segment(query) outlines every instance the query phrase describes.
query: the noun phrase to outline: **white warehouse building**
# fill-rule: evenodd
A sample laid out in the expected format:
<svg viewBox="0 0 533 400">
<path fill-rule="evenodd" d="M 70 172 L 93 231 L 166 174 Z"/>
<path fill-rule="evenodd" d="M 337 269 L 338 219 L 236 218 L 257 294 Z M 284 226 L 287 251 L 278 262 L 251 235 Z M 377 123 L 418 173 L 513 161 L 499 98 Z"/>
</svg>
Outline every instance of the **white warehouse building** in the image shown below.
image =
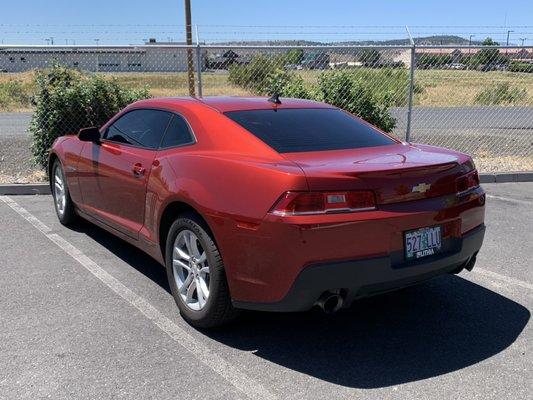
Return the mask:
<svg viewBox="0 0 533 400">
<path fill-rule="evenodd" d="M 156 43 L 151 41 L 143 46 L 68 46 L 16 47 L 0 46 L 0 72 L 22 72 L 39 68 L 46 68 L 56 62 L 64 66 L 92 72 L 182 72 L 187 71 L 187 49 L 179 46 L 175 43 Z M 195 49 L 192 49 L 194 68 L 196 68 L 196 58 Z"/>
</svg>

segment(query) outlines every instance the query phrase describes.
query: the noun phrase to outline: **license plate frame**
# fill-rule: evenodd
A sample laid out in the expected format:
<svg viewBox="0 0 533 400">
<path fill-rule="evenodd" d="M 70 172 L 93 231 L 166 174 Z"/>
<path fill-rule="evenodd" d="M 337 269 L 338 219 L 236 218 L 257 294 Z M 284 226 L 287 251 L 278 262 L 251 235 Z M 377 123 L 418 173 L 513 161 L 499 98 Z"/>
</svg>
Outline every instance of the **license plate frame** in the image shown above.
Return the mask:
<svg viewBox="0 0 533 400">
<path fill-rule="evenodd" d="M 435 255 L 442 251 L 442 230 L 441 226 L 433 226 L 429 227 L 424 227 L 404 232 L 404 241 L 405 257 L 406 261 L 410 261 L 417 260 Z"/>
</svg>

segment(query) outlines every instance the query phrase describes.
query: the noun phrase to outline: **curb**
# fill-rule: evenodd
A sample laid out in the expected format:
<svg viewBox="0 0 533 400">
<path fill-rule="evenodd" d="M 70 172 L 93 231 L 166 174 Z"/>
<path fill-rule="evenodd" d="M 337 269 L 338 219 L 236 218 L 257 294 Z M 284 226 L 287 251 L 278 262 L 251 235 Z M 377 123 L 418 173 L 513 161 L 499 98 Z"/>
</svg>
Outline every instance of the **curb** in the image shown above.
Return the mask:
<svg viewBox="0 0 533 400">
<path fill-rule="evenodd" d="M 507 173 L 480 173 L 480 183 L 498 183 L 521 182 L 533 182 L 533 172 L 511 172 Z"/>
<path fill-rule="evenodd" d="M 0 184 L 0 195 L 46 195 L 51 194 L 51 189 L 48 183 L 36 183 L 34 184 Z"/>
<path fill-rule="evenodd" d="M 48 183 L 35 183 L 33 184 L 0 184 L 0 195 L 48 195 L 52 193 Z M 512 172 L 508 173 L 480 173 L 480 183 L 487 183 L 533 182 L 533 172 Z"/>
</svg>

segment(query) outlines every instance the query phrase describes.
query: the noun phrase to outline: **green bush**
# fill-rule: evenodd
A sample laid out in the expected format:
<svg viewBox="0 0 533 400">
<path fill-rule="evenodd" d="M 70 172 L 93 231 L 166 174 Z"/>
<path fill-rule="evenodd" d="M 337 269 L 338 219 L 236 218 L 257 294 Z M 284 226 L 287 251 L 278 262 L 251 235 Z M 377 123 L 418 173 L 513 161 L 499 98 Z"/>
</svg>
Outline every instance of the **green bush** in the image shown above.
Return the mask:
<svg viewBox="0 0 533 400">
<path fill-rule="evenodd" d="M 313 97 L 310 92 L 305 86 L 303 79 L 301 77 L 280 69 L 276 69 L 275 71 L 268 74 L 265 78 L 265 87 L 260 90 L 258 94 L 271 95 L 276 93 L 283 97 L 302 98 L 308 99 Z"/>
<path fill-rule="evenodd" d="M 475 103 L 483 105 L 497 105 L 514 104 L 524 100 L 527 94 L 525 88 L 521 88 L 514 86 L 507 82 L 494 84 L 489 86 L 478 93 L 475 98 Z"/>
<path fill-rule="evenodd" d="M 523 62 L 511 62 L 508 67 L 508 71 L 513 72 L 518 72 L 533 73 L 533 64 L 531 64 Z"/>
<path fill-rule="evenodd" d="M 253 57 L 249 64 L 235 64 L 230 67 L 228 79 L 230 83 L 252 91 L 257 94 L 264 95 L 268 94 L 267 89 L 269 75 L 279 69 L 283 69 L 284 63 L 284 57 L 274 56 L 268 56 L 258 55 Z"/>
<path fill-rule="evenodd" d="M 355 79 L 348 73 L 347 72 L 322 73 L 319 77 L 318 87 L 320 95 L 317 99 L 341 108 L 359 116 L 368 122 L 387 132 L 391 132 L 395 125 L 395 120 L 388 112 L 391 101 L 385 96 L 379 100 L 374 96 L 370 87 L 359 80 Z"/>
<path fill-rule="evenodd" d="M 36 78 L 37 87 L 36 106 L 30 125 L 30 131 L 33 137 L 32 151 L 36 161 L 41 167 L 46 167 L 49 149 L 56 138 L 68 134 L 75 134 L 81 127 L 100 126 L 128 104 L 136 100 L 149 97 L 147 88 L 139 90 L 124 89 L 119 86 L 115 80 L 107 80 L 95 75 L 87 75 L 55 64 L 52 68 L 38 72 Z"/>
</svg>

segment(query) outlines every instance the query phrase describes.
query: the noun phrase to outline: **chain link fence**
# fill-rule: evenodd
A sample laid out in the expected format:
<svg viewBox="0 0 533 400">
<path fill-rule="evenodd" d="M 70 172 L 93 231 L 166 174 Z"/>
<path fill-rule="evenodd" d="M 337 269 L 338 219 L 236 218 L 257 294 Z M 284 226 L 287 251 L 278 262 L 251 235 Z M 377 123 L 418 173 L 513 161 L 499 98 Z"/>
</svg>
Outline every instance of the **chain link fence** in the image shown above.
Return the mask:
<svg viewBox="0 0 533 400">
<path fill-rule="evenodd" d="M 191 82 L 196 96 L 227 95 L 269 95 L 276 92 L 283 96 L 310 98 L 331 103 L 360 115 L 403 140 L 447 147 L 472 154 L 481 171 L 502 171 L 533 170 L 533 47 L 451 46 L 271 46 L 203 45 L 189 46 L 170 44 L 149 43 L 141 46 L 0 46 L 0 142 L 6 143 L 13 137 L 27 137 L 28 121 L 35 109 L 36 76 L 56 63 L 89 76 L 99 76 L 127 89 L 146 89 L 150 96 L 189 96 Z M 72 126 L 87 120 L 73 109 L 67 116 Z M 0 174 L 6 175 L 5 156 L 0 150 Z M 188 53 L 193 54 L 192 74 L 188 74 Z"/>
</svg>

